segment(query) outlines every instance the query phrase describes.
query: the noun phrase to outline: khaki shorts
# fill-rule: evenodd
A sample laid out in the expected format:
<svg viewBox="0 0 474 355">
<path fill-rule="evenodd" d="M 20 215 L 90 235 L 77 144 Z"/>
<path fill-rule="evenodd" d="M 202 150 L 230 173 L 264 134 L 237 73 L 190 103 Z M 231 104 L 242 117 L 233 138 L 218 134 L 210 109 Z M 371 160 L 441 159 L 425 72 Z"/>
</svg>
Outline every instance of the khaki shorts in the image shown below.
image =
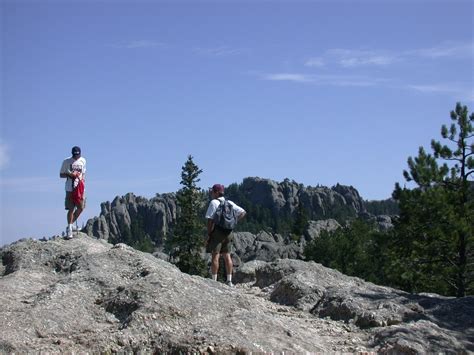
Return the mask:
<svg viewBox="0 0 474 355">
<path fill-rule="evenodd" d="M 65 200 L 65 209 L 68 210 L 72 210 L 76 207 L 83 209 L 85 209 L 86 204 L 86 200 L 85 196 L 79 204 L 74 204 L 74 202 L 72 200 L 72 192 L 68 192 L 67 190 Z"/>
<path fill-rule="evenodd" d="M 216 226 L 211 234 L 209 242 L 205 250 L 209 253 L 230 253 L 230 245 L 233 238 L 232 231 L 228 232 L 221 229 Z"/>
</svg>

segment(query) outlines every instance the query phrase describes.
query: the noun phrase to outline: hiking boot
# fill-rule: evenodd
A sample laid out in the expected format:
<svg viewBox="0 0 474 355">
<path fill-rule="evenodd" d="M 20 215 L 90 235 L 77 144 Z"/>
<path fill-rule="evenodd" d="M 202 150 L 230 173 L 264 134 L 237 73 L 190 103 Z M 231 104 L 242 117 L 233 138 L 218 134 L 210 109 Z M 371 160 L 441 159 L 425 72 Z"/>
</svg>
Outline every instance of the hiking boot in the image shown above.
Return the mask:
<svg viewBox="0 0 474 355">
<path fill-rule="evenodd" d="M 231 281 L 227 281 L 226 284 L 226 285 L 230 287 L 234 287 L 233 283 Z"/>
<path fill-rule="evenodd" d="M 69 225 L 66 229 L 66 232 L 65 239 L 72 239 L 73 237 L 73 232 L 72 228 L 69 228 Z"/>
</svg>

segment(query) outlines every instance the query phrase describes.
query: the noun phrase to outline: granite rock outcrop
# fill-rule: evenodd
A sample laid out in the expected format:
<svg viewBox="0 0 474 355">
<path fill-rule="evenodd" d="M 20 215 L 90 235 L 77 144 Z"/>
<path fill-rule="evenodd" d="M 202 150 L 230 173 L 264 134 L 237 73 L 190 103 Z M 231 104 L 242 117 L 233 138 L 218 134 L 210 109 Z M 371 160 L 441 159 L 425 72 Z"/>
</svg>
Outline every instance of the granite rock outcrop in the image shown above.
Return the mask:
<svg viewBox="0 0 474 355">
<path fill-rule="evenodd" d="M 132 223 L 139 223 L 144 232 L 158 245 L 163 244 L 163 239 L 169 231 L 171 225 L 176 220 L 177 210 L 176 197 L 174 193 L 157 195 L 153 198 L 149 199 L 129 193 L 121 197 L 117 196 L 112 202 L 105 202 L 101 204 L 101 212 L 99 216 L 87 221 L 83 231 L 90 236 L 109 241 L 121 240 L 124 234 L 131 230 Z"/>
<path fill-rule="evenodd" d="M 169 263 L 120 243 L 113 245 L 78 232 L 72 240 L 57 238 L 46 241 L 22 240 L 1 248 L 0 287 L 2 294 L 0 305 L 0 352 L 27 352 L 181 352 L 185 353 L 304 352 L 355 352 L 374 351 L 384 353 L 465 353 L 474 351 L 473 297 L 459 299 L 428 295 L 412 295 L 393 289 L 377 286 L 310 262 L 286 259 L 270 262 L 256 261 L 243 265 L 246 275 L 235 288 L 211 280 L 185 274 Z"/>
<path fill-rule="evenodd" d="M 243 198 L 249 204 L 271 211 L 272 217 L 276 220 L 294 216 L 299 206 L 303 207 L 308 214 L 308 218 L 315 221 L 336 218 L 342 219 L 356 217 L 360 215 L 370 216 L 365 209 L 364 202 L 355 188 L 338 184 L 331 188 L 306 186 L 287 179 L 281 182 L 255 177 L 244 178 L 239 187 L 240 194 L 235 198 Z M 138 225 L 158 247 L 162 245 L 164 240 L 172 229 L 179 211 L 175 193 L 159 194 L 149 199 L 129 193 L 124 196 L 118 196 L 111 202 L 102 203 L 100 215 L 87 221 L 83 231 L 90 236 L 114 242 L 124 240 L 124 236 L 132 229 L 132 224 Z M 208 197 L 203 195 L 203 216 Z M 309 236 L 315 235 L 310 230 Z M 238 203 L 242 202 L 234 199 Z"/>
</svg>

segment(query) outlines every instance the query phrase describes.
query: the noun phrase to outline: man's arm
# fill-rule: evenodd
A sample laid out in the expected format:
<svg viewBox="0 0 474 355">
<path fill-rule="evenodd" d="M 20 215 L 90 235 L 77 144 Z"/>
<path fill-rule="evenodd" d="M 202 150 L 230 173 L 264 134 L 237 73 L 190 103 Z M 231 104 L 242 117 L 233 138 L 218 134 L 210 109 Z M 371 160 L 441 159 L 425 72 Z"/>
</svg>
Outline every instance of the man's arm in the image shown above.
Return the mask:
<svg viewBox="0 0 474 355">
<path fill-rule="evenodd" d="M 207 226 L 207 233 L 209 237 L 210 235 L 214 229 L 214 221 L 212 219 L 208 219 Z"/>
<path fill-rule="evenodd" d="M 67 172 L 65 173 L 60 173 L 60 178 L 68 178 L 68 177 L 73 179 L 77 177 L 78 173 L 76 172 Z"/>
<path fill-rule="evenodd" d="M 62 164 L 60 172 L 60 178 L 74 178 L 78 175 L 74 172 L 72 172 L 67 168 L 67 164 L 66 161 Z"/>
<path fill-rule="evenodd" d="M 240 222 L 246 215 L 246 211 L 241 207 L 234 203 L 235 202 L 230 201 L 234 208 L 238 214 L 237 218 L 237 222 Z"/>
<path fill-rule="evenodd" d="M 75 171 L 73 172 L 72 172 L 68 170 L 65 172 L 60 172 L 60 178 L 69 178 L 74 179 L 80 175 L 80 173 Z"/>
<path fill-rule="evenodd" d="M 246 211 L 243 211 L 238 217 L 238 222 L 240 222 L 246 215 Z"/>
<path fill-rule="evenodd" d="M 214 221 L 212 219 L 208 219 L 207 226 L 207 234 L 208 236 L 206 242 L 206 246 L 209 243 L 211 234 L 214 229 Z"/>
</svg>

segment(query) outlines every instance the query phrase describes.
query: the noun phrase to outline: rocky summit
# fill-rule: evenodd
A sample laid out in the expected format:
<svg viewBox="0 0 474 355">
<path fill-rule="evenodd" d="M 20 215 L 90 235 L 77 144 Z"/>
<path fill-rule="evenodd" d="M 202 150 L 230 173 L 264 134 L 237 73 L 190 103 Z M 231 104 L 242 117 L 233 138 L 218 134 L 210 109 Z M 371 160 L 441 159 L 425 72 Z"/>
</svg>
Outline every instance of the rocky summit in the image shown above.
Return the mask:
<svg viewBox="0 0 474 355">
<path fill-rule="evenodd" d="M 222 283 L 182 273 L 170 263 L 122 244 L 114 245 L 79 232 L 72 240 L 54 239 L 47 241 L 23 240 L 1 248 L 0 288 L 3 297 L 0 306 L 0 352 L 118 352 L 125 351 L 162 352 L 239 353 L 262 352 L 360 352 L 371 351 L 383 353 L 466 353 L 474 351 L 474 297 L 458 299 L 429 294 L 414 295 L 386 287 L 381 287 L 343 274 L 315 263 L 289 259 L 279 259 L 271 262 L 251 261 L 242 265 L 235 274 L 236 287 L 231 288 Z"/>
</svg>

